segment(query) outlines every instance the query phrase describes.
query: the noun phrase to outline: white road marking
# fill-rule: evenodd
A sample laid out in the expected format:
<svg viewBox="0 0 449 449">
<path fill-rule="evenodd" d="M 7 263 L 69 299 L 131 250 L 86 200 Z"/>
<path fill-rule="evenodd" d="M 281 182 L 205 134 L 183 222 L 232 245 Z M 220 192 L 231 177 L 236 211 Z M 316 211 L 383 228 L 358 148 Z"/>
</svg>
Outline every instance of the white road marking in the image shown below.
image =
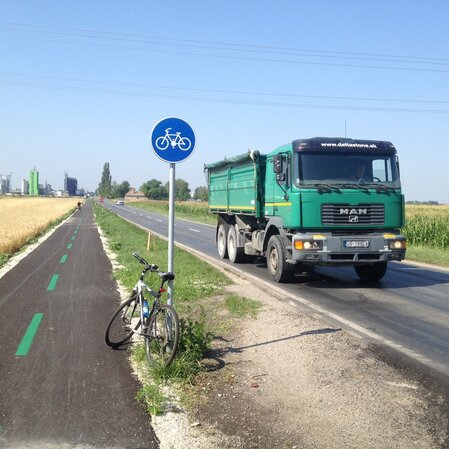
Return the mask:
<svg viewBox="0 0 449 449">
<path fill-rule="evenodd" d="M 192 228 L 188 228 L 189 230 L 195 232 L 200 233 L 200 231 L 196 229 Z"/>
</svg>

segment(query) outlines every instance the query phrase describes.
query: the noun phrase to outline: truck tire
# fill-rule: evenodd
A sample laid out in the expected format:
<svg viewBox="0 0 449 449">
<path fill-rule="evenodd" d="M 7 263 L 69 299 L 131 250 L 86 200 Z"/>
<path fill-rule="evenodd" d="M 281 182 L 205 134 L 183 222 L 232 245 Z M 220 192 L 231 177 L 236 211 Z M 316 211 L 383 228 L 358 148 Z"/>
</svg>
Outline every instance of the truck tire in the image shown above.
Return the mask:
<svg viewBox="0 0 449 449">
<path fill-rule="evenodd" d="M 358 276 L 362 281 L 366 282 L 370 282 L 377 281 L 383 278 L 386 272 L 387 268 L 387 262 L 379 262 L 379 263 L 368 265 L 370 264 L 362 265 L 354 265 L 354 268 Z"/>
<path fill-rule="evenodd" d="M 246 259 L 243 247 L 238 247 L 238 239 L 237 232 L 235 226 L 229 226 L 227 242 L 227 246 L 229 259 L 232 263 L 243 263 Z"/>
<path fill-rule="evenodd" d="M 228 249 L 227 242 L 229 229 L 229 225 L 227 224 L 223 224 L 223 223 L 219 225 L 217 233 L 217 248 L 220 258 L 224 259 L 228 258 Z"/>
<path fill-rule="evenodd" d="M 295 264 L 287 262 L 286 251 L 282 240 L 279 235 L 273 235 L 269 240 L 266 252 L 266 258 L 268 271 L 271 279 L 276 282 L 288 282 L 293 278 L 295 271 Z"/>
</svg>

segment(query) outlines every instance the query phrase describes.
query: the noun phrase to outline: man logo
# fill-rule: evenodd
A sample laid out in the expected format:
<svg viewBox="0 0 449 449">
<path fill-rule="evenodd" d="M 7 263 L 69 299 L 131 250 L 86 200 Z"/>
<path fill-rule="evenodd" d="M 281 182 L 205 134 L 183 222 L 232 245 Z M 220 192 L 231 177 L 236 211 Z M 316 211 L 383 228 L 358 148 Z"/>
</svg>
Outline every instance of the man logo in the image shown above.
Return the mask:
<svg viewBox="0 0 449 449">
<path fill-rule="evenodd" d="M 354 216 L 363 215 L 367 215 L 368 213 L 367 209 L 357 208 L 359 209 L 353 208 L 354 209 L 345 208 L 347 209 L 340 208 L 340 212 L 339 210 L 340 215 L 352 215 L 350 216 L 356 215 Z"/>
<path fill-rule="evenodd" d="M 356 215 L 350 215 L 349 218 L 349 222 L 352 223 L 358 223 L 359 221 L 359 217 Z"/>
</svg>

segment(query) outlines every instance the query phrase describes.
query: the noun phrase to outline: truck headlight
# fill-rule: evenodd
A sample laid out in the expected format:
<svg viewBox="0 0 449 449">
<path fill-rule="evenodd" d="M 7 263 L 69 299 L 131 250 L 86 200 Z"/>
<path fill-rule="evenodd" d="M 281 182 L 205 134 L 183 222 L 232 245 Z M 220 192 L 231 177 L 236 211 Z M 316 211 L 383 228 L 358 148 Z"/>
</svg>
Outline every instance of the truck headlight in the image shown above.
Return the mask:
<svg viewBox="0 0 449 449">
<path fill-rule="evenodd" d="M 393 234 L 384 234 L 384 238 L 387 240 L 388 248 L 392 250 L 401 250 L 406 249 L 406 241 L 404 237 Z"/>
<path fill-rule="evenodd" d="M 397 250 L 406 249 L 406 241 L 404 240 L 395 240 L 389 242 L 389 248 L 393 250 Z"/>
<path fill-rule="evenodd" d="M 323 242 L 321 241 L 309 240 L 304 241 L 302 240 L 295 240 L 294 243 L 294 249 L 302 251 L 303 250 L 307 251 L 308 250 L 322 250 L 323 246 Z"/>
</svg>

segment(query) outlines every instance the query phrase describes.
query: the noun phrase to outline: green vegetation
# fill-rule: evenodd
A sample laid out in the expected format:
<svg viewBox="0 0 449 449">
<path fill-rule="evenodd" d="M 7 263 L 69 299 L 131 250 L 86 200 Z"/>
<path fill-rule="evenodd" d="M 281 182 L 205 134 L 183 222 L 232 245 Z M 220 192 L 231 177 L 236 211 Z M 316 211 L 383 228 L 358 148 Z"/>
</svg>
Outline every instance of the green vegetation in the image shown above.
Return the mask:
<svg viewBox="0 0 449 449">
<path fill-rule="evenodd" d="M 147 412 L 152 415 L 160 415 L 163 411 L 167 401 L 166 397 L 161 393 L 159 385 L 147 384 L 139 390 L 136 396 L 136 399 L 145 403 Z"/>
<path fill-rule="evenodd" d="M 169 197 L 169 185 L 168 181 L 164 186 L 162 182 L 156 179 L 152 179 L 145 183 L 140 187 L 140 191 L 144 193 L 146 197 L 152 200 L 167 200 Z M 187 201 L 190 197 L 190 189 L 188 183 L 184 180 L 179 178 L 175 180 L 175 199 L 178 201 Z"/>
<path fill-rule="evenodd" d="M 217 219 L 215 215 L 209 212 L 207 205 L 194 202 L 177 202 L 175 205 L 175 211 L 177 218 L 181 218 L 206 224 L 216 225 Z M 169 211 L 169 203 L 165 201 L 139 201 L 137 202 L 127 203 L 127 205 L 147 210 L 165 215 L 168 215 Z"/>
<path fill-rule="evenodd" d="M 444 267 L 449 267 L 449 251 L 435 248 L 420 246 L 409 246 L 407 249 L 406 260 L 411 260 L 423 263 L 427 263 Z"/>
<path fill-rule="evenodd" d="M 413 245 L 423 246 L 442 249 L 449 249 L 449 207 L 441 206 L 416 206 L 406 205 L 406 225 L 403 229 L 404 234 L 406 235 L 409 243 Z"/>
<path fill-rule="evenodd" d="M 117 256 L 117 262 L 124 267 L 114 273 L 115 277 L 127 288 L 131 291 L 141 270 L 141 266 L 132 255 L 133 252 L 138 252 L 150 262 L 159 266 L 162 270 L 166 269 L 168 257 L 168 248 L 166 242 L 151 235 L 149 254 L 146 252 L 148 233 L 141 229 L 119 218 L 103 207 L 93 204 L 97 222 L 109 240 L 110 244 Z M 220 272 L 205 262 L 176 247 L 174 253 L 175 261 L 174 302 L 179 312 L 184 312 L 189 305 L 192 309 L 197 305 L 199 300 L 206 297 L 219 292 L 224 285 L 229 284 L 229 280 Z M 159 283 L 159 276 L 148 274 L 146 281 L 152 286 L 154 282 Z"/>
<path fill-rule="evenodd" d="M 97 189 L 98 194 L 107 198 L 123 198 L 130 189 L 130 185 L 128 181 L 124 181 L 120 184 L 112 180 L 109 163 L 107 161 L 103 167 L 102 175 L 101 180 Z"/>
<path fill-rule="evenodd" d="M 449 267 L 449 206 L 421 205 L 412 205 L 406 204 L 406 225 L 403 229 L 403 233 L 407 237 L 408 245 L 406 259 L 426 263 Z"/>
<path fill-rule="evenodd" d="M 168 381 L 184 385 L 194 383 L 196 376 L 204 370 L 203 357 L 210 349 L 213 335 L 217 335 L 227 326 L 223 324 L 234 320 L 231 316 L 223 316 L 220 304 L 224 302 L 222 290 L 232 282 L 219 271 L 203 261 L 180 249 L 175 247 L 175 261 L 174 304 L 179 314 L 181 327 L 180 340 L 177 356 L 168 368 L 152 368 L 147 365 L 143 343 L 133 346 L 131 357 L 134 363 L 141 367 L 143 374 L 143 386 L 138 395 L 139 400 L 145 401 L 149 412 L 156 414 L 161 412 L 165 402 L 162 391 L 163 384 Z M 93 204 L 96 220 L 117 256 L 116 260 L 121 267 L 113 274 L 129 291 L 133 287 L 141 270 L 141 266 L 133 256 L 131 252 L 138 252 L 151 263 L 155 263 L 163 270 L 167 263 L 168 251 L 166 242 L 153 236 L 150 240 L 150 251 L 146 252 L 148 233 L 123 220 L 103 207 Z M 159 283 L 159 276 L 148 274 L 145 281 L 155 288 Z M 250 310 L 251 306 L 246 305 L 238 307 L 230 306 L 234 309 L 240 308 Z M 239 297 L 238 302 L 245 304 L 250 301 Z"/>
<path fill-rule="evenodd" d="M 234 315 L 239 317 L 243 317 L 249 315 L 254 318 L 256 317 L 258 311 L 261 307 L 261 303 L 257 301 L 243 297 L 239 295 L 235 294 L 230 294 L 225 299 L 225 304 L 230 313 Z"/>
</svg>

